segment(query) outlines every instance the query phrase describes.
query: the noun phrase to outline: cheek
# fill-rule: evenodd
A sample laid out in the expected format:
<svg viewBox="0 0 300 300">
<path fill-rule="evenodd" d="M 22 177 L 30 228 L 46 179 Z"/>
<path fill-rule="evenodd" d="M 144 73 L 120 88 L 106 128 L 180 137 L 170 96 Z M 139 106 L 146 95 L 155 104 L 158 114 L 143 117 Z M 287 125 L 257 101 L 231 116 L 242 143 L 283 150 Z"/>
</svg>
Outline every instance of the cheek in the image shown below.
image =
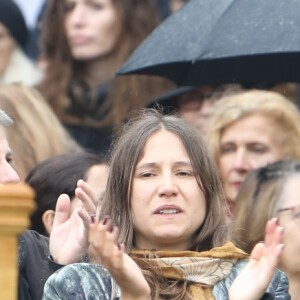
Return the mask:
<svg viewBox="0 0 300 300">
<path fill-rule="evenodd" d="M 221 156 L 218 161 L 217 167 L 218 166 L 219 173 L 223 181 L 226 181 L 227 176 L 230 170 L 230 166 L 232 165 L 232 161 L 230 157 L 229 156 L 223 157 L 225 156 Z"/>
<path fill-rule="evenodd" d="M 140 214 L 144 212 L 151 204 L 153 198 L 156 190 L 155 185 L 152 184 L 148 182 L 146 184 L 143 182 L 139 182 L 137 183 L 133 183 L 131 197 L 131 207 L 132 213 L 136 213 Z"/>
<path fill-rule="evenodd" d="M 187 185 L 186 184 L 185 191 L 182 190 L 182 192 L 185 198 L 188 199 L 193 199 L 190 201 L 194 201 L 188 204 L 189 207 L 192 207 L 195 213 L 200 213 L 202 217 L 203 213 L 205 216 L 206 208 L 206 204 L 205 197 L 203 193 L 197 184 L 196 183 L 192 185 L 189 186 Z M 196 193 L 192 193 L 189 191 L 193 191 L 197 190 L 197 192 Z"/>
<path fill-rule="evenodd" d="M 290 246 L 295 247 L 299 250 L 300 246 L 300 238 L 299 229 L 299 225 L 297 226 L 294 224 L 289 224 L 285 226 L 283 224 L 284 230 L 284 235 L 283 239 L 285 244 Z M 290 220 L 289 222 L 295 222 Z"/>
<path fill-rule="evenodd" d="M 111 14 L 107 14 L 105 18 L 99 18 L 93 27 L 96 29 L 97 27 L 97 32 L 101 32 L 108 35 L 106 37 L 112 38 L 118 35 L 121 29 L 121 25 L 119 20 L 116 17 L 114 13 L 109 13 Z"/>
<path fill-rule="evenodd" d="M 274 162 L 281 158 L 281 157 L 277 155 L 278 154 L 271 152 L 269 152 L 264 155 L 260 156 L 259 155 L 255 157 L 256 158 L 252 160 L 252 165 L 254 170 L 255 169 L 266 166 L 266 165 Z"/>
</svg>

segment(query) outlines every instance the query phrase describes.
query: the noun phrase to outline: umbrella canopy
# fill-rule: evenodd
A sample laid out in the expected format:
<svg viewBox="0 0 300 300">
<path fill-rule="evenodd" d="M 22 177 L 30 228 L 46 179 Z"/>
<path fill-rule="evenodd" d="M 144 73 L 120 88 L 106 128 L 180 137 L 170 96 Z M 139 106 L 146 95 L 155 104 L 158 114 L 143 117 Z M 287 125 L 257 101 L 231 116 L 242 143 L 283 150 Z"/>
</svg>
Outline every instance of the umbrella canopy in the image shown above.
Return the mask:
<svg viewBox="0 0 300 300">
<path fill-rule="evenodd" d="M 300 0 L 190 0 L 185 6 L 169 17 L 154 30 L 129 58 L 117 74 L 145 74 L 165 77 L 180 85 L 196 86 L 206 84 L 241 83 L 279 82 L 300 81 Z"/>
</svg>

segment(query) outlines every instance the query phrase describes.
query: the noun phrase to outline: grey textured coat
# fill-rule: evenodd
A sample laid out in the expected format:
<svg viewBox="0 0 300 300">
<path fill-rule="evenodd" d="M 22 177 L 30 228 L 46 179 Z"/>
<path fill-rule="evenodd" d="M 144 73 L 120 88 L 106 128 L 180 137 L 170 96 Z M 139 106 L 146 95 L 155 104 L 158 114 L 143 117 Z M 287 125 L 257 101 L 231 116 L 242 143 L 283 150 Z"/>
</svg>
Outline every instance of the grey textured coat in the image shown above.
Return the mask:
<svg viewBox="0 0 300 300">
<path fill-rule="evenodd" d="M 46 283 L 44 290 L 44 300 L 57 300 L 61 299 L 68 300 L 117 300 L 120 296 L 120 291 L 118 287 L 116 287 L 112 278 L 106 270 L 100 266 L 84 263 L 80 263 L 67 266 L 61 269 L 50 277 Z M 262 299 L 264 300 L 273 299 L 277 300 L 290 299 L 290 296 L 288 292 L 288 281 L 286 276 L 282 271 L 277 271 L 274 276 L 267 290 Z M 247 261 L 239 261 L 234 266 L 230 275 L 224 280 L 215 285 L 213 289 L 213 293 L 216 300 L 224 300 L 228 299 L 228 290 L 234 279 L 247 263 Z M 115 295 L 112 297 L 113 292 L 115 287 Z"/>
</svg>

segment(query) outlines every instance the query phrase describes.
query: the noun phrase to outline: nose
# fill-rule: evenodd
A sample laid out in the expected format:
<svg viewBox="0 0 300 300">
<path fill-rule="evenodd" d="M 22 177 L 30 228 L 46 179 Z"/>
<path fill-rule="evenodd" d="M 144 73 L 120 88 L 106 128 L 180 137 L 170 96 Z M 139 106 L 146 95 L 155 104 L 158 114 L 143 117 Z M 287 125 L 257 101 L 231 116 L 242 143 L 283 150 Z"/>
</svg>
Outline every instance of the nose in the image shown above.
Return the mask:
<svg viewBox="0 0 300 300">
<path fill-rule="evenodd" d="M 178 189 L 175 179 L 172 175 L 173 174 L 164 174 L 166 175 L 162 176 L 158 191 L 160 197 L 169 197 L 176 196 L 178 193 Z"/>
<path fill-rule="evenodd" d="M 84 7 L 82 5 L 78 4 L 77 4 L 72 11 L 71 13 L 70 11 L 69 19 L 68 17 L 70 24 L 71 24 L 75 27 L 80 27 L 84 22 L 85 18 Z"/>
<path fill-rule="evenodd" d="M 9 183 L 18 183 L 20 180 L 20 178 L 16 171 L 9 163 L 5 161 L 6 162 L 2 162 L 0 168 L 0 184 Z"/>
<path fill-rule="evenodd" d="M 251 169 L 251 165 L 247 156 L 247 154 L 243 149 L 239 149 L 235 154 L 233 162 L 233 168 L 238 171 L 245 172 L 250 171 Z"/>
</svg>

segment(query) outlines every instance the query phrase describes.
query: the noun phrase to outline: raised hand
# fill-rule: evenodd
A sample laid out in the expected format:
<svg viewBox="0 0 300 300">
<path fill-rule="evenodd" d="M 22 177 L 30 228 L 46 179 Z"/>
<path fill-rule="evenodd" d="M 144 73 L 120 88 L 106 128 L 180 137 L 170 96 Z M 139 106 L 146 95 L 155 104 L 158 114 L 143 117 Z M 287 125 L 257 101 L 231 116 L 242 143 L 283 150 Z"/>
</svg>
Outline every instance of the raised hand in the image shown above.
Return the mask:
<svg viewBox="0 0 300 300">
<path fill-rule="evenodd" d="M 86 255 L 88 246 L 88 231 L 91 220 L 91 216 L 95 216 L 96 206 L 95 207 L 96 197 L 92 189 L 87 183 L 79 179 L 75 193 L 79 200 L 80 200 L 71 215 L 71 208 L 69 195 L 61 194 L 57 201 L 54 220 L 49 242 L 50 252 L 55 261 L 60 264 L 68 264 L 81 261 L 81 258 Z"/>
<path fill-rule="evenodd" d="M 254 300 L 261 299 L 271 281 L 277 267 L 280 254 L 282 253 L 284 245 L 282 244 L 283 232 L 283 228 L 277 225 L 277 219 L 274 219 L 269 220 L 266 226 L 265 237 L 265 242 L 257 244 L 252 251 L 249 262 L 243 271 L 237 276 L 229 290 L 229 300 L 237 300 L 241 299 L 246 300 Z"/>
<path fill-rule="evenodd" d="M 95 192 L 89 184 L 84 181 L 85 180 L 80 179 L 77 183 L 77 187 L 75 190 L 75 194 L 77 197 L 82 203 L 84 207 L 85 211 L 89 213 L 89 215 L 93 215 L 96 213 L 97 201 L 97 196 Z"/>
<path fill-rule="evenodd" d="M 107 269 L 115 280 L 121 290 L 121 300 L 133 299 L 138 300 L 147 300 L 151 299 L 150 295 L 151 293 L 150 288 L 142 273 L 142 272 L 138 265 L 125 253 L 123 244 L 116 244 L 116 239 L 118 232 L 117 226 L 112 226 L 111 222 L 109 218 L 105 218 L 102 222 L 95 220 L 90 226 L 89 237 L 89 241 L 94 253 L 96 253 L 101 261 L 101 265 Z"/>
</svg>

